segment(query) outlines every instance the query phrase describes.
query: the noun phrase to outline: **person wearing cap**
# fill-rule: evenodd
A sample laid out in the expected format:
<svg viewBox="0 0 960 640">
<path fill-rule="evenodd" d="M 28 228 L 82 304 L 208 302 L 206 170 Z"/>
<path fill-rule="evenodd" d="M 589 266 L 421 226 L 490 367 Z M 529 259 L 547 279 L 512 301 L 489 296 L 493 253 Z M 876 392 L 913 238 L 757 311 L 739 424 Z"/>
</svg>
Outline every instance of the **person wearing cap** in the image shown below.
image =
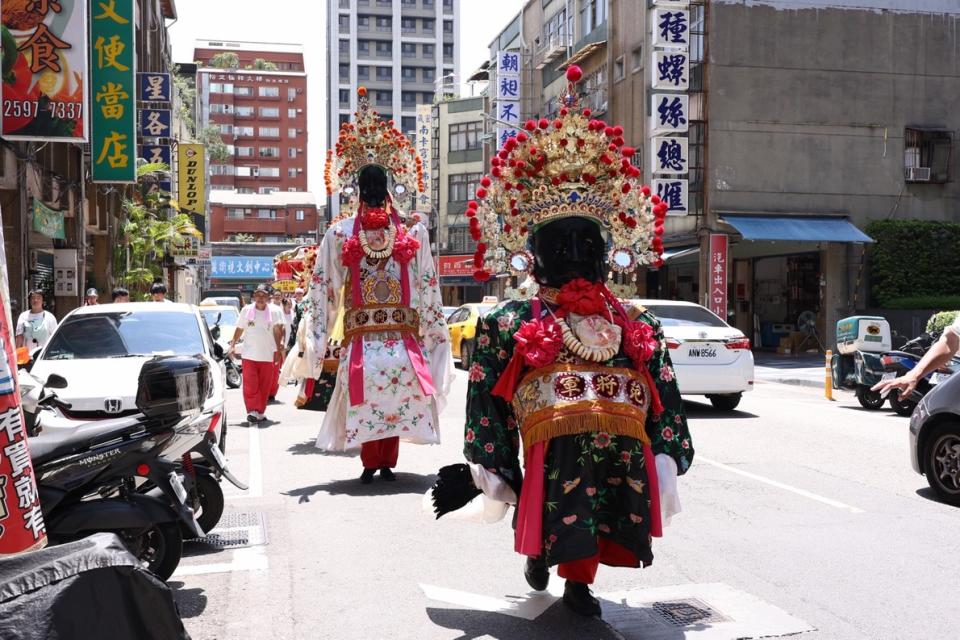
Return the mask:
<svg viewBox="0 0 960 640">
<path fill-rule="evenodd" d="M 151 287 L 149 292 L 151 297 L 151 301 L 155 302 L 170 303 L 171 301 L 167 299 L 166 300 L 167 288 L 162 282 L 155 282 Z"/>
<path fill-rule="evenodd" d="M 233 338 L 230 343 L 230 350 L 233 351 L 238 340 L 244 335 L 242 359 L 243 374 L 243 393 L 248 423 L 256 423 L 265 420 L 265 412 L 269 397 L 274 387 L 277 383 L 278 369 L 282 363 L 283 353 L 282 343 L 283 331 L 282 312 L 269 303 L 269 288 L 265 285 L 259 285 L 253 294 L 253 302 L 242 309 Z"/>
<path fill-rule="evenodd" d="M 90 306 L 99 304 L 98 299 L 99 296 L 96 288 L 91 287 L 87 289 L 85 296 L 85 306 Z"/>
<path fill-rule="evenodd" d="M 58 325 L 57 321 L 53 314 L 43 308 L 44 300 L 44 293 L 38 289 L 30 292 L 28 297 L 29 303 L 29 309 L 21 313 L 17 322 L 15 331 L 17 348 L 25 347 L 32 351 L 38 348 L 42 348 L 49 340 Z"/>
</svg>

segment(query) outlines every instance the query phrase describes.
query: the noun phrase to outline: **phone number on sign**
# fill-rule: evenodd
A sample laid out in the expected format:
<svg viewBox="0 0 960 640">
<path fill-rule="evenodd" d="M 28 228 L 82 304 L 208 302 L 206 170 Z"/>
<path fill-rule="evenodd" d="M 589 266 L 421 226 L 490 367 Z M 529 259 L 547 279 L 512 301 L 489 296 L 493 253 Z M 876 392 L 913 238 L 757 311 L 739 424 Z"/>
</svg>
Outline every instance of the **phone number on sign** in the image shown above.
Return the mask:
<svg viewBox="0 0 960 640">
<path fill-rule="evenodd" d="M 34 117 L 40 114 L 41 109 L 37 100 L 20 101 L 16 100 L 4 100 L 3 105 L 3 117 Z M 63 120 L 76 120 L 81 117 L 83 102 L 52 102 L 44 106 L 54 117 Z"/>
</svg>

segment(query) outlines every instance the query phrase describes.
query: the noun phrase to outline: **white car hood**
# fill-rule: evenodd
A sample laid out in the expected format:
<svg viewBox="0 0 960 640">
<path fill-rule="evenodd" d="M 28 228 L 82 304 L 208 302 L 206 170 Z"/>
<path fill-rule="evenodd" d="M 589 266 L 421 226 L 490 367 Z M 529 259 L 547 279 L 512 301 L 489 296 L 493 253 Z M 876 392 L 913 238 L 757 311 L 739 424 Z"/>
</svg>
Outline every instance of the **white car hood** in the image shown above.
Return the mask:
<svg viewBox="0 0 960 640">
<path fill-rule="evenodd" d="M 51 373 L 56 373 L 67 379 L 67 388 L 55 390 L 58 397 L 63 401 L 72 404 L 72 411 L 104 411 L 106 399 L 120 399 L 121 408 L 116 412 L 134 410 L 140 370 L 144 363 L 151 359 L 151 356 L 103 359 L 51 360 L 39 360 L 30 372 L 41 381 L 45 381 Z"/>
</svg>

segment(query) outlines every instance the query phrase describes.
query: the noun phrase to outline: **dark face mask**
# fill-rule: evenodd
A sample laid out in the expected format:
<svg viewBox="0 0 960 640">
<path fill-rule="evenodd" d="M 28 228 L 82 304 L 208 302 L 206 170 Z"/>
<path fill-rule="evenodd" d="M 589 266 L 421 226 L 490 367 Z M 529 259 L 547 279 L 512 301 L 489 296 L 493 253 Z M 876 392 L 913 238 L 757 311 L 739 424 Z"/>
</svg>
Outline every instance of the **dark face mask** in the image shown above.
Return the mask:
<svg viewBox="0 0 960 640">
<path fill-rule="evenodd" d="M 548 223 L 533 233 L 534 277 L 541 284 L 552 287 L 559 287 L 576 278 L 583 278 L 593 282 L 601 282 L 604 278 L 604 264 L 605 244 L 599 226 L 586 218 L 571 217 Z"/>
<path fill-rule="evenodd" d="M 358 178 L 358 183 L 360 199 L 367 205 L 373 207 L 380 207 L 384 205 L 388 193 L 387 184 L 387 177 L 385 171 L 380 167 L 371 165 L 366 167 L 360 171 Z"/>
</svg>

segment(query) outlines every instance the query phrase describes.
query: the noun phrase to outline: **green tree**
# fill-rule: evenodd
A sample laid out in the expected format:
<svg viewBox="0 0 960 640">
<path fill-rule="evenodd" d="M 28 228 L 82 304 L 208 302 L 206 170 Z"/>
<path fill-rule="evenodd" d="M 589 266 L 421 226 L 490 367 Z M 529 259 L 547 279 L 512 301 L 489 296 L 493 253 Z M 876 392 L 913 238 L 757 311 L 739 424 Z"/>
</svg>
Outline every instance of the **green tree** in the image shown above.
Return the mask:
<svg viewBox="0 0 960 640">
<path fill-rule="evenodd" d="M 236 242 L 240 242 L 245 243 L 254 242 L 257 240 L 253 234 L 242 233 L 233 235 L 233 240 Z"/>
<path fill-rule="evenodd" d="M 239 68 L 240 61 L 237 53 L 233 52 L 223 52 L 213 56 L 210 61 L 210 66 L 212 67 L 224 69 L 235 69 Z"/>
<path fill-rule="evenodd" d="M 279 69 L 276 64 L 263 58 L 255 58 L 252 64 L 246 66 L 245 69 L 250 70 L 264 70 L 275 71 Z"/>
<path fill-rule="evenodd" d="M 169 167 L 162 163 L 142 163 L 137 168 L 137 181 L 131 198 L 125 198 L 122 205 L 123 217 L 121 228 L 124 238 L 118 253 L 119 258 L 116 271 L 119 282 L 129 289 L 134 297 L 138 293 L 144 294 L 155 279 L 162 276 L 164 256 L 177 246 L 183 246 L 193 237 L 203 237 L 188 215 L 179 213 L 169 193 L 158 188 L 158 181 L 169 178 Z"/>
<path fill-rule="evenodd" d="M 204 145 L 209 155 L 211 163 L 225 163 L 231 159 L 231 155 L 228 147 L 223 141 L 218 125 L 214 124 L 210 124 L 197 132 L 195 137 L 198 142 Z"/>
</svg>

